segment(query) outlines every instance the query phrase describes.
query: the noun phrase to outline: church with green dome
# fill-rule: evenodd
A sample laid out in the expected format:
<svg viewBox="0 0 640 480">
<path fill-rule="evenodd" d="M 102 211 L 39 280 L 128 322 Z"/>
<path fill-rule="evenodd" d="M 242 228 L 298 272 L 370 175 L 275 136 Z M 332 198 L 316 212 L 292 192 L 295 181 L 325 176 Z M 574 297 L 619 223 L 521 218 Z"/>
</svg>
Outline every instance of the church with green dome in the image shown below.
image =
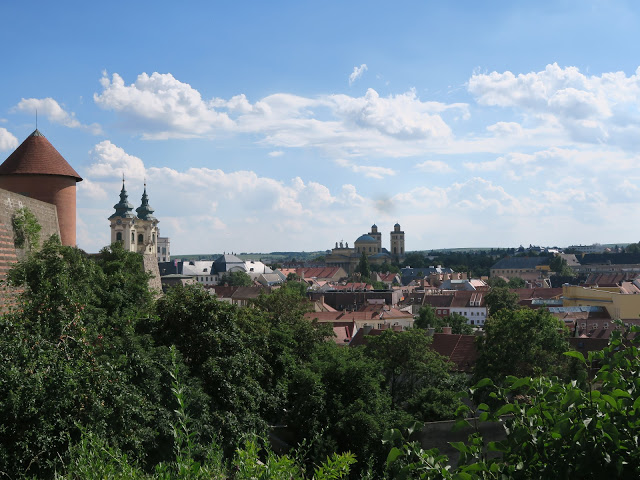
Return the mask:
<svg viewBox="0 0 640 480">
<path fill-rule="evenodd" d="M 404 231 L 402 231 L 400 226 L 397 222 L 390 234 L 390 249 L 382 248 L 382 234 L 379 232 L 376 224 L 372 225 L 370 232 L 362 235 L 355 240 L 351 248 L 347 242 L 336 242 L 335 246 L 326 257 L 326 266 L 342 267 L 349 275 L 353 274 L 363 252 L 366 254 L 370 263 L 377 265 L 383 264 L 385 261 L 389 263 L 395 260 L 399 261 L 403 259 L 405 255 L 405 244 Z"/>
</svg>

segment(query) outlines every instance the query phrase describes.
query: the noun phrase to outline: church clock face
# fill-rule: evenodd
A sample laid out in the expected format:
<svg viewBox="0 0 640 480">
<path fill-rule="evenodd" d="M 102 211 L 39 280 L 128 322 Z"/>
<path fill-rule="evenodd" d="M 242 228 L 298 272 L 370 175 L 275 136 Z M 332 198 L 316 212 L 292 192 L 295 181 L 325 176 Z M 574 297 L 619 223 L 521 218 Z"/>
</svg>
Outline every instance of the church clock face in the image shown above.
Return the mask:
<svg viewBox="0 0 640 480">
<path fill-rule="evenodd" d="M 117 223 L 118 225 L 122 224 L 122 220 L 121 219 L 117 219 L 116 221 L 116 225 Z"/>
</svg>

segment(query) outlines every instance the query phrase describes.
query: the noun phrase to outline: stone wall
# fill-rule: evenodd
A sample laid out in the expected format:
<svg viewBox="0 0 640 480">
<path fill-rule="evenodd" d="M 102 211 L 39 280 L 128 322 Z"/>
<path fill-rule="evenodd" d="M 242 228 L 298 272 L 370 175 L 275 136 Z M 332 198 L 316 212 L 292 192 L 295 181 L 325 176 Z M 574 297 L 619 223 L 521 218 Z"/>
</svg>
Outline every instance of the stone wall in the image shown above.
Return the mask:
<svg viewBox="0 0 640 480">
<path fill-rule="evenodd" d="M 468 436 L 476 431 L 472 428 L 465 428 L 458 431 L 453 431 L 454 421 L 442 421 L 438 422 L 430 422 L 426 423 L 419 435 L 419 442 L 424 449 L 438 448 L 441 454 L 446 454 L 449 458 L 449 465 L 456 465 L 459 458 L 459 451 L 451 446 L 449 442 L 457 442 L 461 441 L 467 443 Z M 486 444 L 491 441 L 501 441 L 506 439 L 506 434 L 503 422 L 480 422 L 475 419 L 467 419 L 471 425 L 477 424 L 478 430 L 481 433 Z M 497 456 L 496 452 L 490 452 L 490 456 Z"/>
<path fill-rule="evenodd" d="M 16 249 L 14 243 L 14 236 L 12 220 L 15 211 L 26 206 L 37 218 L 41 226 L 40 239 L 41 243 L 53 234 L 60 235 L 56 206 L 6 190 L 0 189 L 0 311 L 6 311 L 15 301 L 15 291 L 4 288 L 4 283 L 7 273 L 15 262 L 24 257 L 25 253 L 23 249 Z"/>
<path fill-rule="evenodd" d="M 158 295 L 162 294 L 162 286 L 159 268 L 157 258 L 154 254 L 143 254 L 143 262 L 144 270 L 152 275 L 149 281 L 149 288 Z"/>
</svg>

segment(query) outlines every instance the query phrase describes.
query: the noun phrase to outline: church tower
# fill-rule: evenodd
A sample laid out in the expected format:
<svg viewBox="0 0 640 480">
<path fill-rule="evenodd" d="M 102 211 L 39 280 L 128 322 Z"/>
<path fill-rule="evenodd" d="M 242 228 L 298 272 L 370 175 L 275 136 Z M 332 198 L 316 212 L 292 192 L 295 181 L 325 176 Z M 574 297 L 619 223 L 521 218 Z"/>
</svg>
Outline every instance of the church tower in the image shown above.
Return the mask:
<svg viewBox="0 0 640 480">
<path fill-rule="evenodd" d="M 159 231 L 157 226 L 159 222 L 153 215 L 154 209 L 149 205 L 148 196 L 146 190 L 146 183 L 144 183 L 144 190 L 141 201 L 141 206 L 136 209 L 138 219 L 136 223 L 137 225 L 137 251 L 141 254 L 157 256 L 157 246 Z"/>
<path fill-rule="evenodd" d="M 129 204 L 127 192 L 125 188 L 125 182 L 123 176 L 123 183 L 120 195 L 120 201 L 114 206 L 115 212 L 109 218 L 111 226 L 111 243 L 120 242 L 124 246 L 125 250 L 137 252 L 136 245 L 136 219 L 133 210 L 133 205 Z"/>
<path fill-rule="evenodd" d="M 123 185 L 120 194 L 120 202 L 114 205 L 115 213 L 109 217 L 111 228 L 111 243 L 120 242 L 126 250 L 139 253 L 145 255 L 151 255 L 157 258 L 157 246 L 159 231 L 157 226 L 159 222 L 153 215 L 154 209 L 150 206 L 145 184 L 140 207 L 136 209 L 137 216 L 133 212 L 133 206 L 128 202 L 128 197 L 123 177 Z"/>
<path fill-rule="evenodd" d="M 405 253 L 405 235 L 400 226 L 398 222 L 394 226 L 394 230 L 390 234 L 390 242 L 391 250 L 390 252 L 394 258 L 400 258 L 404 257 Z"/>
<path fill-rule="evenodd" d="M 380 253 L 382 248 L 381 242 L 381 238 L 382 238 L 381 234 L 378 230 L 377 224 L 373 224 L 371 228 L 371 233 L 370 231 L 368 235 L 372 237 L 376 240 L 377 244 L 377 253 Z"/>
</svg>

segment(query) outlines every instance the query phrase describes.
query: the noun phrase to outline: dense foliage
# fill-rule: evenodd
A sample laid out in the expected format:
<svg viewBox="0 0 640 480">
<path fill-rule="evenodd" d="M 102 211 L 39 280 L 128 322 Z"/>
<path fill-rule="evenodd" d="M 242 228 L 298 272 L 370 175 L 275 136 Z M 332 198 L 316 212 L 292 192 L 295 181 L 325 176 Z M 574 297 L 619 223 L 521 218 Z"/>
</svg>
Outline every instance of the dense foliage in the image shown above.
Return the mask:
<svg viewBox="0 0 640 480">
<path fill-rule="evenodd" d="M 623 341 L 620 331 L 614 331 L 608 347 L 600 351 L 590 352 L 587 358 L 575 351 L 565 353 L 587 369 L 600 368 L 591 381 L 562 381 L 555 377 L 508 377 L 503 387 L 496 387 L 490 379 L 482 379 L 471 391 L 482 389 L 495 406 L 481 404 L 474 413 L 465 405 L 458 410 L 462 418 L 478 413 L 480 421 L 503 422 L 505 429 L 505 440 L 486 443 L 477 431 L 465 442 L 456 442 L 452 444 L 461 454 L 458 466 L 452 469 L 447 464 L 447 458 L 436 450 L 425 451 L 414 441 L 391 449 L 388 458 L 389 468 L 397 478 L 426 479 L 550 479 L 565 478 L 569 479 L 638 478 L 640 474 L 640 451 L 638 447 L 638 434 L 640 430 L 640 358 L 638 348 L 640 337 Z M 386 438 L 393 440 L 402 437 L 400 430 L 394 430 Z M 634 326 L 630 330 L 635 334 L 640 333 L 640 328 Z M 472 426 L 465 420 L 461 419 L 458 424 Z"/>
<path fill-rule="evenodd" d="M 366 347 L 344 348 L 331 341 L 332 330 L 303 318 L 311 305 L 305 298 L 306 284 L 292 280 L 271 294 L 258 297 L 248 309 L 222 302 L 199 286 L 177 286 L 158 299 L 150 293 L 140 257 L 115 244 L 94 256 L 63 245 L 54 237 L 13 268 L 8 278 L 12 286 L 21 289 L 19 305 L 0 319 L 0 471 L 13 477 L 64 478 L 96 477 L 135 478 L 277 478 L 281 471 L 289 478 L 340 478 L 346 474 L 383 476 L 386 448 L 380 441 L 385 431 L 406 421 L 451 418 L 456 410 L 460 378 L 450 374 L 444 360 L 429 349 L 425 332 L 388 332 Z M 277 445 L 295 448 L 291 456 L 279 456 L 260 446 L 263 437 Z"/>
</svg>

